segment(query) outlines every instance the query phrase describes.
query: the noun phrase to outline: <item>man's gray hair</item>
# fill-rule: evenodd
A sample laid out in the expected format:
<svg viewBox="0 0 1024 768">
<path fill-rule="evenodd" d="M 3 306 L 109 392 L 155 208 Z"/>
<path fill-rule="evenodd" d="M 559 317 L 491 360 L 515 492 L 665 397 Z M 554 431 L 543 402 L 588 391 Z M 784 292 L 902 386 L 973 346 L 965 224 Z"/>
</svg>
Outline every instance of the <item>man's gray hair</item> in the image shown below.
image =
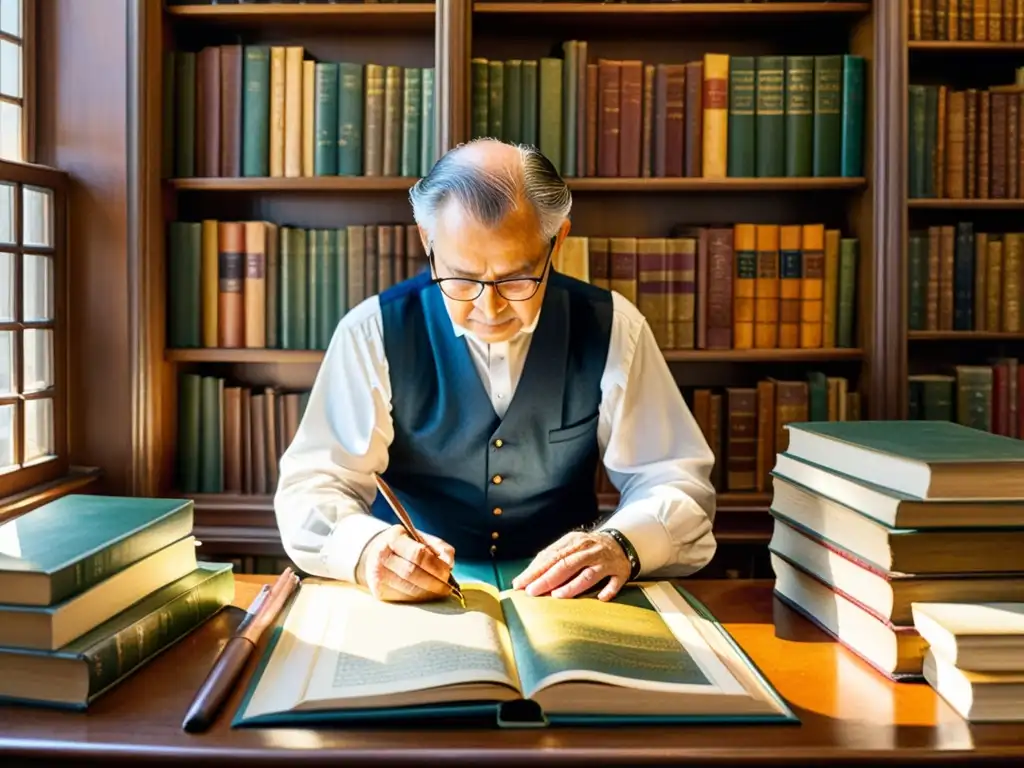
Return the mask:
<svg viewBox="0 0 1024 768">
<path fill-rule="evenodd" d="M 538 218 L 542 239 L 547 240 L 556 235 L 570 212 L 572 200 L 568 187 L 549 159 L 533 146 L 510 144 L 518 151 L 519 163 L 502 163 L 492 167 L 485 163 L 478 163 L 461 151 L 479 141 L 495 141 L 491 139 L 479 139 L 460 146 L 446 154 L 435 164 L 428 175 L 420 179 L 411 189 L 410 197 L 416 222 L 425 229 L 432 240 L 438 213 L 447 202 L 454 201 L 485 226 L 496 226 L 524 199 L 532 205 Z"/>
</svg>

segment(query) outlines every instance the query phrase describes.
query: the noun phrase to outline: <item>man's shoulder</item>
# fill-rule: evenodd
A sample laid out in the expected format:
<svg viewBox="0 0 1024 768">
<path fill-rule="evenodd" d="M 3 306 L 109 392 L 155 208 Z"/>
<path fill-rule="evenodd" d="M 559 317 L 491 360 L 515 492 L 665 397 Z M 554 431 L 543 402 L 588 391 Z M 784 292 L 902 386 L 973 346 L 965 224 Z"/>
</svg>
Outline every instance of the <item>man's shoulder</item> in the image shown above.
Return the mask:
<svg viewBox="0 0 1024 768">
<path fill-rule="evenodd" d="M 406 302 L 411 298 L 417 296 L 432 285 L 432 278 L 428 269 L 424 269 L 417 274 L 387 288 L 379 294 L 380 306 L 385 307 Z"/>
</svg>

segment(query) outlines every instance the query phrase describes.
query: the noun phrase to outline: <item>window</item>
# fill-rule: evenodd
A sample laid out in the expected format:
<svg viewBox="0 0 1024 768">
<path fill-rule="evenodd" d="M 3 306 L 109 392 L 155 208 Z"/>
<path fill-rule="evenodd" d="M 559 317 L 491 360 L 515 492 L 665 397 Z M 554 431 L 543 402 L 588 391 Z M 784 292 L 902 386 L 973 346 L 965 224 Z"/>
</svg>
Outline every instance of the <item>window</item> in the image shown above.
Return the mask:
<svg viewBox="0 0 1024 768">
<path fill-rule="evenodd" d="M 32 156 L 30 134 L 33 113 L 32 42 L 32 0 L 0 0 L 0 497 L 17 493 L 66 473 L 68 464 L 67 407 L 64 327 L 66 307 L 63 290 L 66 207 L 66 177 L 60 171 L 24 162 Z"/>
<path fill-rule="evenodd" d="M 62 312 L 66 306 L 62 292 L 64 225 L 66 217 L 65 175 L 51 169 L 0 161 L 0 498 L 60 476 L 67 471 L 66 394 Z"/>
<path fill-rule="evenodd" d="M 32 0 L 0 0 L 0 159 L 12 161 L 24 161 L 32 157 L 30 138 L 33 112 L 32 105 L 34 73 L 32 52 L 33 6 Z"/>
</svg>

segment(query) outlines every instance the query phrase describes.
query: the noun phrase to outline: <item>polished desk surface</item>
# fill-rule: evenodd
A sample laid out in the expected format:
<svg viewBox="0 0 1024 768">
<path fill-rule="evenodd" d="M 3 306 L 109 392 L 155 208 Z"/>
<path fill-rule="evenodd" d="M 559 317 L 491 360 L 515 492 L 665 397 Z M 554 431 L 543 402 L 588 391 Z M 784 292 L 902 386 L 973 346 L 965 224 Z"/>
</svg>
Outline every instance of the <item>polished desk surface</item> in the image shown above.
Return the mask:
<svg viewBox="0 0 1024 768">
<path fill-rule="evenodd" d="M 8 766 L 32 757 L 55 765 L 188 760 L 188 764 L 369 764 L 415 762 L 423 764 L 595 763 L 636 764 L 692 762 L 727 764 L 812 764 L 862 761 L 900 763 L 970 759 L 1024 758 L 1024 725 L 968 725 L 925 684 L 892 684 L 771 596 L 772 581 L 685 581 L 685 586 L 708 605 L 794 709 L 802 724 L 510 730 L 313 729 L 230 729 L 229 724 L 255 659 L 213 729 L 194 736 L 180 731 L 182 717 L 216 655 L 261 584 L 269 578 L 238 575 L 235 604 L 94 703 L 87 714 L 0 706 L 0 765 Z"/>
</svg>

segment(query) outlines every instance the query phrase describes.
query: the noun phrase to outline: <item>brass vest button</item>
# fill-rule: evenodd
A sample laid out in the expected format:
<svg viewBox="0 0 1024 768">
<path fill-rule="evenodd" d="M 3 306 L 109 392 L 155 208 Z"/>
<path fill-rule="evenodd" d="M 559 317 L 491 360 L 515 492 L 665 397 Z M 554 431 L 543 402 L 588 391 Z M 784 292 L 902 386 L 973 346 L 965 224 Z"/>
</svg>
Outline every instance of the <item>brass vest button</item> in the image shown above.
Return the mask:
<svg viewBox="0 0 1024 768">
<path fill-rule="evenodd" d="M 499 475 L 495 475 L 492 480 L 492 483 L 496 485 L 501 484 L 503 478 Z"/>
<path fill-rule="evenodd" d="M 500 507 L 496 507 L 495 509 L 494 507 L 493 513 L 496 517 L 501 515 L 503 511 Z"/>
</svg>

